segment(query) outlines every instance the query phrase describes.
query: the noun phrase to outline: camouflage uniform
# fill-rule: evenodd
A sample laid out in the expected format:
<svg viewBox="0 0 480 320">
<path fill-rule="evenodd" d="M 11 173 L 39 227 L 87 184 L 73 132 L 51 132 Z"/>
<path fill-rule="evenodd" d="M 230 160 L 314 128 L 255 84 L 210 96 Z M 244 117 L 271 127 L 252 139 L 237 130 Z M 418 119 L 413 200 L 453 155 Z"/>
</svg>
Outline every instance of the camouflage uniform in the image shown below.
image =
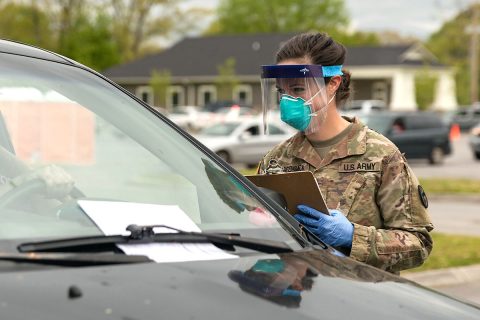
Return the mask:
<svg viewBox="0 0 480 320">
<path fill-rule="evenodd" d="M 391 272 L 396 272 L 421 265 L 431 252 L 433 243 L 429 233 L 433 226 L 426 210 L 428 203 L 426 197 L 415 176 L 407 164 L 404 157 L 393 143 L 380 134 L 369 129 L 356 119 L 347 119 L 354 124 L 348 136 L 331 149 L 322 160 L 303 133 L 299 133 L 277 146 L 266 155 L 259 165 L 258 173 L 264 174 L 270 166 L 280 166 L 284 172 L 309 170 L 313 173 L 329 208 L 341 210 L 354 225 L 353 241 L 350 256 L 355 259 Z"/>
</svg>

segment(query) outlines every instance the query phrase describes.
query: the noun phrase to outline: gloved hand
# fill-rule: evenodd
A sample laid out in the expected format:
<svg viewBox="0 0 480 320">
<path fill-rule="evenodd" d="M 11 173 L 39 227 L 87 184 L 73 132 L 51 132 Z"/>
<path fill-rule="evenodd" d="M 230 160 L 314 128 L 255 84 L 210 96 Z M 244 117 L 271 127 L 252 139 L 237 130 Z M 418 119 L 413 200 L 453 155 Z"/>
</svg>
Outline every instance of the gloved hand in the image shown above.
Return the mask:
<svg viewBox="0 0 480 320">
<path fill-rule="evenodd" d="M 46 197 L 53 199 L 62 199 L 69 194 L 72 190 L 74 186 L 74 182 L 72 178 L 65 170 L 58 166 L 52 165 L 46 165 L 48 166 L 41 167 L 24 174 L 13 179 L 10 182 L 13 187 L 17 187 L 28 181 L 36 179 L 40 179 L 45 183 L 46 187 Z"/>
<path fill-rule="evenodd" d="M 323 241 L 328 244 L 335 247 L 342 247 L 351 248 L 354 228 L 352 223 L 338 210 L 330 210 L 330 215 L 327 215 L 314 209 L 304 205 L 300 205 L 296 207 L 301 212 L 293 216 L 294 218 L 306 227 Z"/>
</svg>

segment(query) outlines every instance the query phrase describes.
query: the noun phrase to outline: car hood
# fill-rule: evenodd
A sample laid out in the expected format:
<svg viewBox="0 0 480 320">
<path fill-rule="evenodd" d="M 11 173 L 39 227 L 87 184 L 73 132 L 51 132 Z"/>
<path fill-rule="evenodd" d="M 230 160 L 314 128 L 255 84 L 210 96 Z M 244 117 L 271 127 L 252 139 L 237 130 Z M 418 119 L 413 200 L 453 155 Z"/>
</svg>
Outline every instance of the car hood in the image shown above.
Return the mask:
<svg viewBox="0 0 480 320">
<path fill-rule="evenodd" d="M 351 318 L 364 319 L 480 319 L 480 310 L 474 307 L 427 289 L 401 278 L 349 259 L 335 256 L 325 250 L 310 250 L 288 254 L 272 255 L 258 255 L 234 259 L 180 263 L 145 263 L 130 265 L 55 269 L 4 273 L 0 274 L 1 291 L 0 306 L 3 317 L 7 319 L 180 319 L 210 319 L 215 318 L 242 319 L 347 319 Z"/>
</svg>

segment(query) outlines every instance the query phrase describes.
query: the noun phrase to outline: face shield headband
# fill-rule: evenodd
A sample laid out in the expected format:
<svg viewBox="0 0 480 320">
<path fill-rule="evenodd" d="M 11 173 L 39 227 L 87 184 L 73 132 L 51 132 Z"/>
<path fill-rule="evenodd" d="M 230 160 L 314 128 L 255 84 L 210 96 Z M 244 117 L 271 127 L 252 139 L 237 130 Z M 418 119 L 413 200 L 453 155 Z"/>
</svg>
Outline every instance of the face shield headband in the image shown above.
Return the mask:
<svg viewBox="0 0 480 320">
<path fill-rule="evenodd" d="M 332 101 L 332 97 L 327 101 L 324 78 L 343 74 L 341 65 L 332 66 L 310 65 L 268 65 L 262 67 L 262 98 L 263 106 L 264 128 L 267 133 L 270 114 L 280 111 L 281 120 L 298 130 L 303 131 L 307 134 L 317 131 L 323 117 L 318 114 L 326 114 L 326 106 Z"/>
</svg>

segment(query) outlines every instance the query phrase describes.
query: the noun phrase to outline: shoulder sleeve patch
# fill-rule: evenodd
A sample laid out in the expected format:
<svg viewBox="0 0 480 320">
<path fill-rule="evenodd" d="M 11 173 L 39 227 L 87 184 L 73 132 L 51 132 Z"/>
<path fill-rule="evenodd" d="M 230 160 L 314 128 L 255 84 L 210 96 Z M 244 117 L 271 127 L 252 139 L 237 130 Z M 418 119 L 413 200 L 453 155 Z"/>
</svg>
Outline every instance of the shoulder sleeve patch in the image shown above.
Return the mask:
<svg viewBox="0 0 480 320">
<path fill-rule="evenodd" d="M 418 185 L 418 193 L 421 200 L 422 205 L 426 208 L 428 208 L 428 199 L 426 194 L 422 186 L 420 185 Z"/>
</svg>

